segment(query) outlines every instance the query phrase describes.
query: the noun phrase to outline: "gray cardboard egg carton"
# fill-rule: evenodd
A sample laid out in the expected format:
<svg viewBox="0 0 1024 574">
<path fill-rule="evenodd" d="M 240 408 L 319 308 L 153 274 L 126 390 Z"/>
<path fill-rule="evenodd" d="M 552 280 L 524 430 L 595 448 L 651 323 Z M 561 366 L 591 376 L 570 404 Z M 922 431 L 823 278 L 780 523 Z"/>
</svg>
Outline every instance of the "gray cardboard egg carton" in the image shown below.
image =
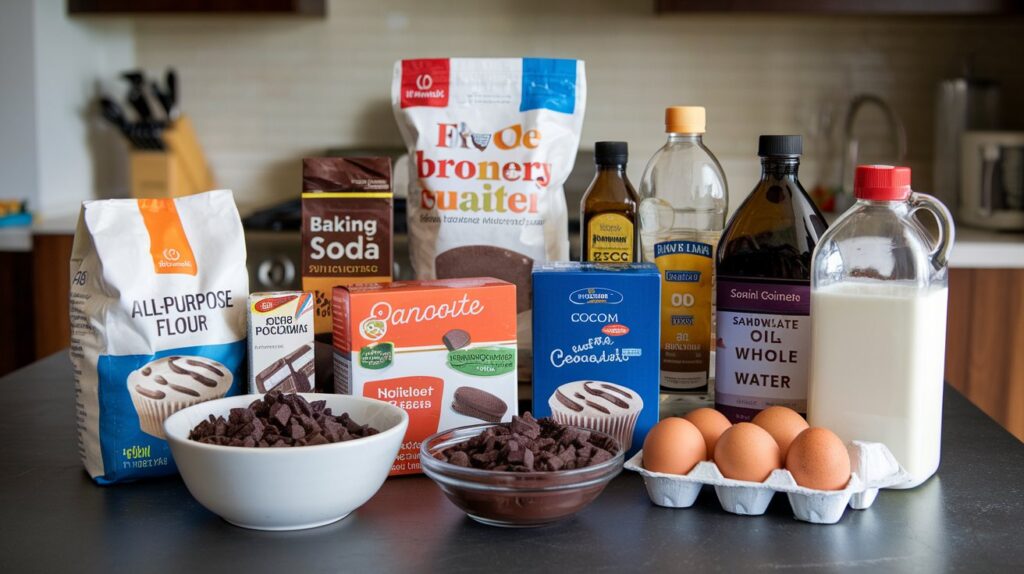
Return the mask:
<svg viewBox="0 0 1024 574">
<path fill-rule="evenodd" d="M 847 506 L 857 510 L 867 509 L 874 501 L 880 488 L 887 488 L 906 482 L 909 477 L 885 445 L 880 443 L 853 441 L 847 447 L 851 461 L 852 477 L 844 489 L 834 491 L 810 489 L 798 485 L 790 472 L 784 469 L 777 469 L 762 483 L 735 480 L 724 477 L 714 462 L 702 461 L 685 476 L 647 471 L 642 466 L 642 450 L 625 463 L 625 468 L 642 474 L 649 496 L 655 505 L 673 508 L 687 508 L 692 506 L 704 485 L 714 486 L 720 505 L 728 512 L 741 515 L 762 515 L 776 492 L 786 493 L 796 519 L 817 524 L 834 524 L 840 520 Z"/>
</svg>

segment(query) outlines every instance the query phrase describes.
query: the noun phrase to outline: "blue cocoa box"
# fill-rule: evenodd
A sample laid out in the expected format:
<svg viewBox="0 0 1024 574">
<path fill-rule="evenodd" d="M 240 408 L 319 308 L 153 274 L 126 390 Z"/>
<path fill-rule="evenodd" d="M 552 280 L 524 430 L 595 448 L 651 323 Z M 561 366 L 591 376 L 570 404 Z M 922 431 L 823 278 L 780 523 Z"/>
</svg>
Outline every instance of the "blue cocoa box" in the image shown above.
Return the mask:
<svg viewBox="0 0 1024 574">
<path fill-rule="evenodd" d="M 555 262 L 535 265 L 533 271 L 533 414 L 538 417 L 551 416 L 561 423 L 579 426 L 607 433 L 617 438 L 627 451 L 627 457 L 639 450 L 648 431 L 658 422 L 659 393 L 660 275 L 656 266 L 650 263 L 610 264 Z"/>
</svg>

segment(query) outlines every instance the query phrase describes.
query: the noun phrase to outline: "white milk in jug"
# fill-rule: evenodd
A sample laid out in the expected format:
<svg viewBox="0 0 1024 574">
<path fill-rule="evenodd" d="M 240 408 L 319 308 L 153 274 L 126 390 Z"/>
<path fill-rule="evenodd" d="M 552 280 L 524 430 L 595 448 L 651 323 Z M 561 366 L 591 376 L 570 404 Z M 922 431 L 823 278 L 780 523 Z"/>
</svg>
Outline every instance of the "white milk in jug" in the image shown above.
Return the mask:
<svg viewBox="0 0 1024 574">
<path fill-rule="evenodd" d="M 935 288 L 923 293 L 915 286 L 845 282 L 826 287 L 814 292 L 811 300 L 812 348 L 811 380 L 824 382 L 811 386 L 808 411 L 811 426 L 827 426 L 845 441 L 864 440 L 884 443 L 913 478 L 904 488 L 917 486 L 936 471 L 940 458 L 938 437 L 941 431 L 941 420 L 947 297 L 947 287 Z"/>
</svg>

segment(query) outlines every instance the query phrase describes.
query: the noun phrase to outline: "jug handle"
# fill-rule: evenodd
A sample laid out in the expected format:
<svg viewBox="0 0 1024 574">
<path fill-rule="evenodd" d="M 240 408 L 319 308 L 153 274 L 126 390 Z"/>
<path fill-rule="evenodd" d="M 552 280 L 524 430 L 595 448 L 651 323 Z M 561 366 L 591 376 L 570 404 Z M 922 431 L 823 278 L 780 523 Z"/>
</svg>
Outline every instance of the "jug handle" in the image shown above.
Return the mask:
<svg viewBox="0 0 1024 574">
<path fill-rule="evenodd" d="M 943 203 L 930 195 L 914 192 L 910 194 L 909 201 L 911 208 L 910 214 L 914 215 L 917 211 L 928 211 L 936 221 L 939 235 L 930 253 L 932 263 L 935 269 L 941 269 L 948 265 L 949 254 L 953 245 L 955 234 L 951 213 Z"/>
</svg>

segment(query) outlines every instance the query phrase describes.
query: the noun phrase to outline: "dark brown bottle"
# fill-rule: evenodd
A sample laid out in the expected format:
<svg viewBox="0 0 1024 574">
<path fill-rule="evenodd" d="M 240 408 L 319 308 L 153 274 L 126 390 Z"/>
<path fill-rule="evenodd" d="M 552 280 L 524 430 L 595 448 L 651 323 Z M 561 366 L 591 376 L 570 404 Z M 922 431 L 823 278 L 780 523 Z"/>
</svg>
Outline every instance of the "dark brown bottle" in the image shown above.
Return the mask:
<svg viewBox="0 0 1024 574">
<path fill-rule="evenodd" d="M 637 217 L 639 197 L 626 175 L 626 167 L 628 159 L 628 147 L 626 142 L 596 142 L 595 147 L 595 161 L 598 172 L 581 200 L 581 260 L 604 263 L 617 263 L 639 261 L 639 232 Z"/>
<path fill-rule="evenodd" d="M 798 180 L 799 159 L 802 152 L 801 136 L 760 136 L 759 153 L 762 159 L 762 175 L 758 184 L 728 222 L 720 241 L 716 259 L 717 281 L 716 290 L 717 300 L 716 407 L 734 422 L 749 420 L 767 406 L 782 405 L 806 414 L 806 406 L 810 353 L 810 285 L 811 259 L 816 244 L 828 225 Z"/>
</svg>

